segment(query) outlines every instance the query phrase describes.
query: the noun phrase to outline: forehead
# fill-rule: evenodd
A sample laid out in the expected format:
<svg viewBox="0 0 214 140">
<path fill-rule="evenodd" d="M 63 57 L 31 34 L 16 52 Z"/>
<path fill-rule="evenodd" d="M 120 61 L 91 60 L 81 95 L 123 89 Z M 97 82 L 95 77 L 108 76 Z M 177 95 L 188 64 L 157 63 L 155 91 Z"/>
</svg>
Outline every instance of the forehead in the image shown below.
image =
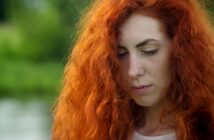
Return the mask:
<svg viewBox="0 0 214 140">
<path fill-rule="evenodd" d="M 131 43 L 135 43 L 149 38 L 151 39 L 160 40 L 164 39 L 164 29 L 160 20 L 151 16 L 149 16 L 138 14 L 133 14 L 123 23 L 120 29 L 120 33 L 119 42 L 120 45 L 126 45 L 124 46 L 131 45 L 135 45 Z"/>
</svg>

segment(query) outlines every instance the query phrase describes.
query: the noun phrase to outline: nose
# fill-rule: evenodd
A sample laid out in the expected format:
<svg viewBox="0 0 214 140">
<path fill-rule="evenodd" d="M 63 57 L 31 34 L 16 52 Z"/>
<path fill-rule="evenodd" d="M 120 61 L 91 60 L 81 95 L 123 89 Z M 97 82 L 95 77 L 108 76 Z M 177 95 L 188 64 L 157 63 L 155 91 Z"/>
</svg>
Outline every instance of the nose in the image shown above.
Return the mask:
<svg viewBox="0 0 214 140">
<path fill-rule="evenodd" d="M 145 74 L 145 70 L 142 63 L 141 64 L 140 59 L 135 56 L 129 58 L 129 63 L 128 74 L 130 78 L 136 78 L 140 76 L 143 76 Z"/>
</svg>

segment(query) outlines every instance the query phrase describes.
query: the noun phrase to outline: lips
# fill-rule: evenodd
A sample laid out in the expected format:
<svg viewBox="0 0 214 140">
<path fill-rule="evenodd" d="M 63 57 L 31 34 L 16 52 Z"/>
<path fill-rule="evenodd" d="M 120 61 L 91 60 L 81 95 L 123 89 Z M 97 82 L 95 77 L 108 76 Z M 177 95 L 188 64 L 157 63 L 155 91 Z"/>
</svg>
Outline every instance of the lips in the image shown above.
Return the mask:
<svg viewBox="0 0 214 140">
<path fill-rule="evenodd" d="M 133 86 L 130 88 L 135 89 L 140 89 L 152 86 L 150 85 L 143 85 L 139 86 Z"/>
<path fill-rule="evenodd" d="M 132 86 L 131 89 L 134 93 L 142 93 L 147 89 L 153 85 L 141 85 L 139 86 Z"/>
</svg>

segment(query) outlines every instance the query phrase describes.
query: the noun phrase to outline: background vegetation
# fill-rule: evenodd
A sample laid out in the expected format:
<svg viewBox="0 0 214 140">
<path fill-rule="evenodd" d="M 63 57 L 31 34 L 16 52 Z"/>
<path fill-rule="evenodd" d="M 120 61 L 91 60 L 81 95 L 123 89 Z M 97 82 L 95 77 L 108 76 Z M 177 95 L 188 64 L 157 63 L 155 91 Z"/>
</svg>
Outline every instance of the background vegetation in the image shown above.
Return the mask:
<svg viewBox="0 0 214 140">
<path fill-rule="evenodd" d="M 69 50 L 72 45 L 75 32 L 75 28 L 81 12 L 83 8 L 89 4 L 89 0 L 1 0 L 0 3 L 0 76 L 1 74 L 0 83 L 0 98 L 10 97 L 22 99 L 34 98 L 45 99 L 49 101 L 54 101 L 60 89 L 62 74 L 63 76 L 63 68 L 66 61 Z M 214 17 L 214 1 L 212 0 L 207 1 L 207 6 L 210 16 Z"/>
<path fill-rule="evenodd" d="M 63 68 L 66 61 L 69 50 L 72 45 L 77 20 L 78 21 L 81 10 L 88 4 L 88 0 L 10 0 L 1 0 L 0 3 L 0 71 L 1 75 L 0 82 L 0 98 L 10 97 L 22 99 L 35 98 L 51 100 L 54 100 L 60 90 L 61 80 L 63 73 Z"/>
</svg>

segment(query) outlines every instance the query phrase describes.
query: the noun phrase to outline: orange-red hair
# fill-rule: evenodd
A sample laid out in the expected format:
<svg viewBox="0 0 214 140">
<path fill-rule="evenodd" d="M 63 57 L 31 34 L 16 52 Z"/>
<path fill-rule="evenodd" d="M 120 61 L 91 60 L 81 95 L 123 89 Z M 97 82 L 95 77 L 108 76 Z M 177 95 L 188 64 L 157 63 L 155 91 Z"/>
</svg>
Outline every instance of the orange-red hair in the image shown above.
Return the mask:
<svg viewBox="0 0 214 140">
<path fill-rule="evenodd" d="M 52 137 L 53 140 L 126 140 L 138 119 L 136 118 L 139 108 L 131 102 L 121 77 L 120 73 L 120 69 L 116 53 L 117 51 L 117 41 L 120 33 L 119 29 L 128 16 L 136 12 L 147 10 L 151 11 L 160 19 L 164 22 L 168 35 L 171 39 L 172 43 L 172 52 L 170 57 L 171 73 L 172 81 L 168 89 L 167 98 L 168 103 L 165 109 L 165 113 L 173 113 L 175 116 L 175 124 L 178 140 L 214 140 L 214 66 L 213 51 L 214 45 L 212 28 L 204 9 L 196 0 L 96 0 L 92 5 L 82 21 L 83 25 L 73 50 L 70 56 L 65 70 L 64 85 L 55 110 Z"/>
</svg>

